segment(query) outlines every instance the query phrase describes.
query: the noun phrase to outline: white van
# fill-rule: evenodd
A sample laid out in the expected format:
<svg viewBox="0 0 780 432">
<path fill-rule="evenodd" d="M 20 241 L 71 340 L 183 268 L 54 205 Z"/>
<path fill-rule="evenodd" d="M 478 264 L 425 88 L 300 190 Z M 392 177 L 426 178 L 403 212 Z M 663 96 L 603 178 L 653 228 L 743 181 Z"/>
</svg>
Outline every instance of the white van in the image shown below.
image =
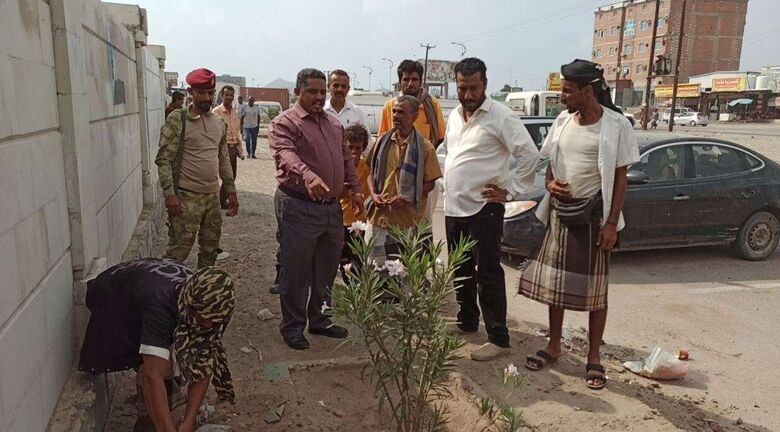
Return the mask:
<svg viewBox="0 0 780 432">
<path fill-rule="evenodd" d="M 689 108 L 685 107 L 676 107 L 675 110 L 675 117 L 677 117 L 683 114 L 689 113 L 693 112 L 693 110 Z M 661 119 L 664 123 L 668 123 L 670 118 L 671 112 L 671 108 L 667 108 L 663 113 Z"/>
<path fill-rule="evenodd" d="M 564 108 L 560 100 L 560 92 L 552 91 L 529 91 L 525 92 L 512 92 L 506 95 L 505 104 L 520 115 L 529 116 L 556 117 Z"/>
</svg>

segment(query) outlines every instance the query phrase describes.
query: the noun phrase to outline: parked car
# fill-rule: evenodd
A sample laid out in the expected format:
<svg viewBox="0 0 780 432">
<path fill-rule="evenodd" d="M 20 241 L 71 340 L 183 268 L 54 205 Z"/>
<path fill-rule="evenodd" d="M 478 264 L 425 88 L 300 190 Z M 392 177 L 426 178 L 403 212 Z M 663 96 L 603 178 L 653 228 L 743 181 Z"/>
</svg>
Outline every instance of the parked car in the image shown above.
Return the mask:
<svg viewBox="0 0 780 432">
<path fill-rule="evenodd" d="M 675 117 L 677 117 L 682 114 L 687 113 L 693 111 L 689 108 L 685 107 L 677 107 L 679 108 L 675 108 Z M 668 123 L 670 118 L 671 112 L 671 108 L 666 108 L 661 116 L 661 120 L 666 123 Z"/>
<path fill-rule="evenodd" d="M 681 125 L 698 126 L 696 125 L 707 126 L 709 123 L 709 118 L 701 113 L 690 111 L 692 112 L 686 112 L 675 116 L 674 121 L 675 125 Z"/>
<path fill-rule="evenodd" d="M 747 260 L 764 260 L 777 249 L 780 232 L 780 165 L 759 153 L 728 141 L 705 138 L 677 137 L 660 139 L 649 133 L 639 137 L 641 161 L 629 168 L 628 177 L 629 186 L 623 211 L 627 225 L 620 234 L 619 251 L 725 244 L 730 244 L 738 256 Z M 533 256 L 544 235 L 545 228 L 535 215 L 534 209 L 545 193 L 543 173 L 547 166 L 544 160 L 540 165 L 533 199 L 507 203 L 504 219 L 504 235 L 502 241 L 502 250 L 507 253 L 526 257 Z"/>
</svg>

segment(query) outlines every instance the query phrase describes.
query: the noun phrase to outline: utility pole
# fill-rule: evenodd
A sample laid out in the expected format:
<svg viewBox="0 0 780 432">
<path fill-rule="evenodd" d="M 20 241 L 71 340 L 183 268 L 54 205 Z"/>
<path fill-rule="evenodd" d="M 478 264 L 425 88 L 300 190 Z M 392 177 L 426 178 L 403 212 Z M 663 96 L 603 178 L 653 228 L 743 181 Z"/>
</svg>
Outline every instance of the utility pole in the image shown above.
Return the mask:
<svg viewBox="0 0 780 432">
<path fill-rule="evenodd" d="M 464 57 L 467 50 L 465 45 L 461 42 L 457 42 L 453 41 L 454 42 L 449 42 L 453 45 L 459 45 L 461 48 L 461 58 L 463 58 Z"/>
<path fill-rule="evenodd" d="M 617 104 L 618 94 L 618 85 L 622 71 L 622 58 L 624 54 L 623 51 L 623 45 L 625 29 L 624 30 L 625 23 L 625 19 L 627 4 L 623 3 L 621 10 L 621 22 L 619 30 L 619 36 L 617 58 L 617 63 L 615 81 L 615 104 Z M 623 105 L 622 103 L 619 105 Z"/>
<path fill-rule="evenodd" d="M 650 99 L 651 85 L 654 74 L 654 62 L 657 31 L 657 23 L 659 14 L 660 0 L 655 0 L 655 10 L 654 15 L 651 45 L 650 44 L 649 60 L 647 70 L 647 80 L 645 94 L 645 110 L 642 122 L 642 130 L 647 130 L 650 113 Z"/>
<path fill-rule="evenodd" d="M 392 70 L 393 65 L 394 63 L 391 59 L 387 58 L 382 58 L 383 61 L 387 61 L 389 63 L 388 72 L 388 90 L 393 91 Z"/>
<path fill-rule="evenodd" d="M 668 131 L 671 132 L 673 131 L 675 113 L 677 96 L 677 89 L 679 78 L 682 46 L 684 33 L 684 28 L 686 8 L 686 0 L 682 0 L 682 8 L 678 38 L 677 54 L 676 58 L 675 71 L 673 83 L 671 108 Z"/>
<path fill-rule="evenodd" d="M 436 45 L 424 44 L 420 44 L 420 46 L 426 49 L 424 68 L 423 85 L 424 87 L 427 81 L 427 74 L 428 70 L 427 68 L 428 58 L 428 54 L 430 49 L 436 48 Z"/>
<path fill-rule="evenodd" d="M 373 69 L 369 66 L 364 66 L 362 67 L 366 69 L 370 72 L 368 72 L 369 76 L 368 87 L 368 91 L 371 91 L 371 76 L 373 72 Z"/>
</svg>

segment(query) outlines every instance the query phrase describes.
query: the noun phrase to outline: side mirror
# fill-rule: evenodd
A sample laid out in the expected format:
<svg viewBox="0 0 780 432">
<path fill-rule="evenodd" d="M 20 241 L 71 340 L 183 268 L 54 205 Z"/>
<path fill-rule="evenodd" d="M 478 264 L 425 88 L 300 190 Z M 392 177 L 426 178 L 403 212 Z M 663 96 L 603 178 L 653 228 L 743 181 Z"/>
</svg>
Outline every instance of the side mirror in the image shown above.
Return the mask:
<svg viewBox="0 0 780 432">
<path fill-rule="evenodd" d="M 642 171 L 632 170 L 627 173 L 627 183 L 630 185 L 638 185 L 645 184 L 649 183 L 650 179 L 648 175 Z"/>
</svg>

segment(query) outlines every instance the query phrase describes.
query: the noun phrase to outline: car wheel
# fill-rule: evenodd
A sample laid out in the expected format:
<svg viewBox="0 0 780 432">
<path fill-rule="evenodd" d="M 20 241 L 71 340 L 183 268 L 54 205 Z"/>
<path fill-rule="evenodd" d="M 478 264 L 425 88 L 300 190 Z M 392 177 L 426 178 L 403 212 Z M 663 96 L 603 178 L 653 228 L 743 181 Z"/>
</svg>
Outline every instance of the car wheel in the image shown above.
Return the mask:
<svg viewBox="0 0 780 432">
<path fill-rule="evenodd" d="M 696 126 L 696 122 L 693 120 L 689 122 L 690 126 Z"/>
<path fill-rule="evenodd" d="M 780 230 L 780 221 L 771 213 L 763 211 L 754 214 L 746 221 L 740 229 L 736 240 L 734 246 L 736 253 L 743 259 L 754 261 L 764 260 L 775 251 L 778 245 Z"/>
</svg>

